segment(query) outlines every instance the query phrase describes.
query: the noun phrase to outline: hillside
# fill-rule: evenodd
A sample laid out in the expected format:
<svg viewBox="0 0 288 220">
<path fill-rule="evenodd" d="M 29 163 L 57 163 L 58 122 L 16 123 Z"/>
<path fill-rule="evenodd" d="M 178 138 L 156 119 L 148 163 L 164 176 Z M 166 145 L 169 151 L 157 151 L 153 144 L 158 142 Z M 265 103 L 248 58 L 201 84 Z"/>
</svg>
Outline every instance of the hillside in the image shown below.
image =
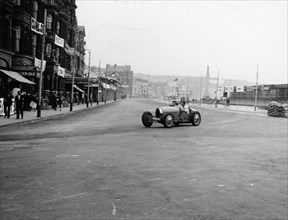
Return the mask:
<svg viewBox="0 0 288 220">
<path fill-rule="evenodd" d="M 201 81 L 201 77 L 180 76 L 162 75 L 155 75 L 139 73 L 134 73 L 134 77 L 147 80 L 152 83 L 170 83 L 177 79 L 179 84 L 190 84 L 191 86 L 200 87 Z M 219 81 L 219 86 L 245 86 L 254 85 L 255 83 L 242 80 L 224 79 L 220 78 Z M 217 84 L 217 78 L 210 78 L 210 84 Z M 206 76 L 202 77 L 202 85 L 206 84 L 205 83 L 205 77 Z"/>
</svg>

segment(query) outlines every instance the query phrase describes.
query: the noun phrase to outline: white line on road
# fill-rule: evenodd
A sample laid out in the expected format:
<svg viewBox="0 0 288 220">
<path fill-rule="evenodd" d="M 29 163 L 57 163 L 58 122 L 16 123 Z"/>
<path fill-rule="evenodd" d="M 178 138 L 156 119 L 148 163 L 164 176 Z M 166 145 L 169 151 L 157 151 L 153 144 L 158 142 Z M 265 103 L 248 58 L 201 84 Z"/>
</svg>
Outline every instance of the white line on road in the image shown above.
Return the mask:
<svg viewBox="0 0 288 220">
<path fill-rule="evenodd" d="M 72 198 L 81 196 L 87 194 L 87 192 L 83 193 L 82 193 L 66 196 L 57 198 L 50 200 L 48 200 L 41 203 L 48 203 L 53 202 L 59 200 Z"/>
</svg>

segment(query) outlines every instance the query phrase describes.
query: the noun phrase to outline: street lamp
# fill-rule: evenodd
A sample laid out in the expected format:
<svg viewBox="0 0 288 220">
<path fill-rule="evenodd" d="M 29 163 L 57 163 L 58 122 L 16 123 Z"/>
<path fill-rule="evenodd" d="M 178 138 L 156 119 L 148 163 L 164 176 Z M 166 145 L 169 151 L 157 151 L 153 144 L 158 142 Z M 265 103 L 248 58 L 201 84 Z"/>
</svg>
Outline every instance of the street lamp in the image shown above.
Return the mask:
<svg viewBox="0 0 288 220">
<path fill-rule="evenodd" d="M 91 50 L 89 49 L 84 49 L 89 51 L 89 62 L 88 71 L 87 84 L 88 82 L 87 87 L 87 104 L 86 102 L 87 106 L 88 108 L 89 106 L 90 96 L 89 92 L 90 93 L 89 89 L 90 91 L 90 82 L 89 84 L 90 78 L 90 68 L 91 54 Z"/>
<path fill-rule="evenodd" d="M 99 96 L 100 92 L 99 94 L 100 84 L 100 75 L 101 67 L 100 69 L 101 64 L 101 60 L 99 60 L 98 74 L 97 79 L 98 77 L 98 81 L 97 96 L 97 105 L 99 105 Z"/>
<path fill-rule="evenodd" d="M 44 14 L 44 20 L 43 29 L 42 42 L 41 61 L 40 72 L 39 83 L 38 100 L 37 117 L 41 117 L 42 94 L 43 75 L 43 69 L 44 51 L 45 46 L 46 28 L 46 24 L 47 10 L 45 7 Z"/>
</svg>

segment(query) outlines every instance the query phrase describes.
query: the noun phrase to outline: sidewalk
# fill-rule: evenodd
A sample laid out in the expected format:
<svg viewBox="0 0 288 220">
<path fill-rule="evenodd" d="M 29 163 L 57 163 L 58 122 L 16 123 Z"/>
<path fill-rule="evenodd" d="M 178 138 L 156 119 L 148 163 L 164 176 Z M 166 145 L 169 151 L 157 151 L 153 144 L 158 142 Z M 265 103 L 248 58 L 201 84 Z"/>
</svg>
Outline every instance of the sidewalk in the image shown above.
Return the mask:
<svg viewBox="0 0 288 220">
<path fill-rule="evenodd" d="M 4 127 L 12 125 L 18 125 L 30 123 L 37 121 L 45 120 L 53 118 L 62 117 L 65 115 L 74 114 L 74 113 L 89 110 L 89 109 L 98 107 L 98 106 L 105 105 L 105 103 L 101 102 L 97 106 L 96 102 L 92 104 L 92 108 L 90 103 L 88 109 L 86 105 L 86 104 L 73 105 L 73 111 L 70 111 L 70 107 L 71 106 L 62 108 L 61 112 L 58 107 L 56 111 L 51 109 L 52 110 L 41 110 L 41 117 L 37 117 L 37 111 L 32 111 L 34 110 L 28 111 L 24 111 L 24 115 L 23 119 L 16 119 L 16 114 L 10 115 L 10 118 L 4 118 L 4 116 L 0 116 L 0 127 Z M 113 102 L 115 101 L 107 101 L 106 104 Z"/>
<path fill-rule="evenodd" d="M 195 105 L 195 109 L 197 105 L 200 107 L 200 106 L 204 108 L 208 108 L 218 110 L 216 109 L 230 111 L 240 112 L 253 113 L 261 115 L 263 115 L 267 116 L 267 110 L 263 109 L 257 107 L 255 112 L 254 106 L 249 106 L 233 105 L 225 106 L 227 105 L 218 104 L 217 108 L 215 105 L 216 104 L 201 104 L 201 105 L 197 104 L 193 104 L 194 107 Z"/>
</svg>

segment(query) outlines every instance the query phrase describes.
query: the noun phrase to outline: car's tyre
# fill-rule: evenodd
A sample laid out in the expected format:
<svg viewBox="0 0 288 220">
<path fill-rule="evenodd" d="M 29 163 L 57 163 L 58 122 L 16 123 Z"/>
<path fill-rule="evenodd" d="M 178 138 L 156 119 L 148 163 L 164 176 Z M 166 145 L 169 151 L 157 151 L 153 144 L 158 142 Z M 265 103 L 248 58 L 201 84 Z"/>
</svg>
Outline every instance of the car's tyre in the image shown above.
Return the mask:
<svg viewBox="0 0 288 220">
<path fill-rule="evenodd" d="M 201 116 L 199 112 L 194 112 L 193 114 L 192 112 L 192 117 L 191 121 L 193 126 L 199 126 L 201 122 Z"/>
<path fill-rule="evenodd" d="M 174 123 L 174 119 L 173 115 L 169 114 L 166 116 L 165 116 L 163 124 L 165 126 L 163 127 L 170 128 L 172 127 Z"/>
<path fill-rule="evenodd" d="M 151 112 L 146 111 L 146 113 L 145 111 L 142 115 L 142 122 L 145 127 L 151 127 L 153 123 L 153 118 L 151 117 L 153 117 L 151 113 Z"/>
</svg>

